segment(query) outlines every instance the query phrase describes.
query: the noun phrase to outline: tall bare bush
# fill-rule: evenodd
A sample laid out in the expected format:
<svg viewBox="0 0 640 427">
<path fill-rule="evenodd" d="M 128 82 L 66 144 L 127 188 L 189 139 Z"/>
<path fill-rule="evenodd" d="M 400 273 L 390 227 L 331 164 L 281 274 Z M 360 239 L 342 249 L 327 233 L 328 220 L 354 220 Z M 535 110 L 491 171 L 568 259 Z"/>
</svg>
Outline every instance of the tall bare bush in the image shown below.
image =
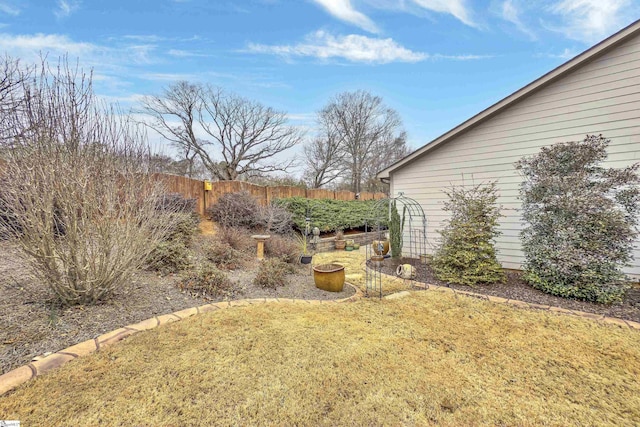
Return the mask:
<svg viewBox="0 0 640 427">
<path fill-rule="evenodd" d="M 90 304 L 107 298 L 143 264 L 151 248 L 164 239 L 175 218 L 166 207 L 159 209 L 164 191 L 163 185 L 146 173 L 148 164 L 144 136 L 125 116 L 98 103 L 92 91 L 91 77 L 64 62 L 55 70 L 44 64 L 37 78 L 25 84 L 23 92 L 28 95 L 13 122 L 24 127 L 15 131 L 16 137 L 8 144 L 4 155 L 2 205 L 0 215 L 10 213 L 14 221 L 0 223 L 2 231 L 16 239 L 23 255 L 36 277 L 48 285 L 63 304 Z"/>
</svg>

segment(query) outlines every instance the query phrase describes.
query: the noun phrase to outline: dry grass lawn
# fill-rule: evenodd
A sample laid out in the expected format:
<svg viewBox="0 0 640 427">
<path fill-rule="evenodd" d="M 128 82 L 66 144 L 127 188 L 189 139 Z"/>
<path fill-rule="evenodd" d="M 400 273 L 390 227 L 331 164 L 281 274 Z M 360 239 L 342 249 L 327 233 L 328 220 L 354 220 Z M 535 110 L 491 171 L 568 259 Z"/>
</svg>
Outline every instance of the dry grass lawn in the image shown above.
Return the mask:
<svg viewBox="0 0 640 427">
<path fill-rule="evenodd" d="M 347 304 L 263 304 L 208 313 L 133 336 L 126 341 L 91 356 L 73 361 L 61 369 L 32 381 L 0 400 L 0 419 L 18 419 L 25 425 L 376 425 L 634 425 L 640 418 L 640 333 L 609 325 L 545 312 L 519 309 L 464 297 L 432 292 L 419 292 L 398 300 L 364 300 Z"/>
</svg>

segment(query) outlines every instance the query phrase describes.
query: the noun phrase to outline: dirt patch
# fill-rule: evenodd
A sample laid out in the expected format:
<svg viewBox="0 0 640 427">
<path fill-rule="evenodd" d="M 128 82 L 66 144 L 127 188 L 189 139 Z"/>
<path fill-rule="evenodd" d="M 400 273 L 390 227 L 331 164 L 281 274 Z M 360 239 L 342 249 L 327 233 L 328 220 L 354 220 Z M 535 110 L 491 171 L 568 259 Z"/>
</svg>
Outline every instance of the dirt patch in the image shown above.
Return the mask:
<svg viewBox="0 0 640 427">
<path fill-rule="evenodd" d="M 420 282 L 449 287 L 455 289 L 467 291 L 544 305 L 549 305 L 574 310 L 592 313 L 640 322 L 640 288 L 635 287 L 630 290 L 622 303 L 608 305 L 588 302 L 554 296 L 533 288 L 522 279 L 522 272 L 508 271 L 506 282 L 496 284 L 471 286 L 451 284 L 438 280 L 430 267 L 418 263 L 414 260 L 400 259 L 402 260 L 385 259 L 382 272 L 391 275 L 395 275 L 396 269 L 399 264 L 409 262 L 415 266 L 417 270 L 416 280 Z"/>
<path fill-rule="evenodd" d="M 0 253 L 2 257 L 0 264 L 0 374 L 31 361 L 33 357 L 57 351 L 115 329 L 156 316 L 203 304 L 227 299 L 268 297 L 324 300 L 346 298 L 356 292 L 349 286 L 339 293 L 326 292 L 316 288 L 309 267 L 298 266 L 295 273 L 288 276 L 289 283 L 274 290 L 264 289 L 252 284 L 256 271 L 256 263 L 249 262 L 246 269 L 227 272 L 234 285 L 233 292 L 225 298 L 201 298 L 179 290 L 176 285 L 182 279 L 182 275 L 161 276 L 154 272 L 140 271 L 108 301 L 94 306 L 77 306 L 70 308 L 62 308 L 54 302 L 53 296 L 46 286 L 36 281 L 18 258 L 16 248 L 8 242 L 0 240 Z"/>
</svg>

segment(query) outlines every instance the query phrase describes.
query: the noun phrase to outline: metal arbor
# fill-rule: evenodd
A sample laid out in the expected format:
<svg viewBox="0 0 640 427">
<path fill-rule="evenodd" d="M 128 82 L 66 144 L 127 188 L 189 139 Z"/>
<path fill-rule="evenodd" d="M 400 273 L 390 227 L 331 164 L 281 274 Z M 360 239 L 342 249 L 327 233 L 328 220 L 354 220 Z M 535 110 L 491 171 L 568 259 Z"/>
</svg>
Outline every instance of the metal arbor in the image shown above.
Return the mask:
<svg viewBox="0 0 640 427">
<path fill-rule="evenodd" d="M 391 211 L 394 205 L 401 218 L 402 227 L 400 231 L 402 238 L 402 252 L 399 256 L 403 257 L 403 262 L 412 265 L 417 269 L 422 265 L 420 259 L 426 254 L 427 246 L 427 220 L 421 205 L 415 200 L 405 196 L 401 191 L 397 197 L 384 199 L 377 202 L 373 207 L 365 225 L 365 232 L 373 234 L 367 237 L 367 241 L 381 242 L 388 239 L 388 228 L 391 221 Z M 366 247 L 366 271 L 365 275 L 367 296 L 375 295 L 382 296 L 382 268 L 384 264 L 384 260 L 390 257 L 391 247 L 388 254 L 379 255 L 384 251 L 379 242 L 375 245 L 370 243 Z"/>
</svg>

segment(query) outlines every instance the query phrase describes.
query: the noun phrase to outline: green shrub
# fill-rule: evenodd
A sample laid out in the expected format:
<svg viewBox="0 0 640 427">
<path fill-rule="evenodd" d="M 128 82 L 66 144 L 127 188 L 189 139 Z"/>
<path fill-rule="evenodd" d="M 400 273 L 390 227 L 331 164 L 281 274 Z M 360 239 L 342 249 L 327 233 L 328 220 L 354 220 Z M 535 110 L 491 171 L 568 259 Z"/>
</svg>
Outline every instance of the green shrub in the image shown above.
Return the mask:
<svg viewBox="0 0 640 427">
<path fill-rule="evenodd" d="M 243 262 L 246 258 L 245 254 L 235 249 L 226 243 L 218 241 L 213 241 L 208 247 L 205 254 L 206 258 L 213 263 L 219 268 L 227 270 L 234 270 L 242 266 Z"/>
<path fill-rule="evenodd" d="M 604 168 L 599 165 L 608 158 L 606 150 L 610 141 L 601 136 L 588 136 L 581 142 L 560 143 L 542 149 L 539 154 L 521 160 L 515 165 L 524 177 L 520 192 L 522 203 L 522 216 L 525 222 L 521 235 L 525 257 L 525 279 L 534 287 L 554 295 L 604 303 L 620 301 L 628 287 L 622 269 L 632 259 L 633 243 L 637 235 L 638 214 L 640 209 L 640 178 L 638 174 L 639 164 L 622 169 Z"/>
<path fill-rule="evenodd" d="M 287 282 L 287 274 L 293 271 L 292 270 L 291 266 L 284 261 L 278 258 L 268 258 L 261 262 L 256 276 L 253 283 L 264 288 L 275 289 L 279 286 L 284 286 Z"/>
<path fill-rule="evenodd" d="M 445 223 L 444 229 L 439 231 L 442 237 L 442 242 L 434 256 L 432 264 L 436 276 L 441 280 L 451 283 L 467 285 L 471 286 L 482 283 L 492 283 L 501 282 L 504 278 L 504 273 L 497 259 L 493 240 L 501 234 L 497 229 L 500 212 L 500 207 L 496 205 L 497 196 L 497 188 L 495 182 L 484 185 L 480 184 L 467 189 L 463 187 L 453 187 L 445 192 L 450 199 L 444 203 L 444 210 L 449 211 L 451 215 Z"/>
<path fill-rule="evenodd" d="M 200 222 L 200 218 L 197 213 L 187 213 L 177 212 L 168 214 L 174 217 L 174 222 L 166 238 L 167 241 L 179 242 L 188 247 L 192 244 L 193 238 L 198 231 L 198 227 Z"/>
<path fill-rule="evenodd" d="M 148 269 L 162 272 L 163 273 L 174 273 L 189 267 L 190 263 L 189 257 L 190 253 L 189 248 L 198 229 L 199 217 L 196 213 L 170 212 L 166 214 L 171 216 L 173 220 L 172 224 L 167 233 L 164 240 L 157 243 L 148 256 L 146 260 L 146 265 Z"/>
<path fill-rule="evenodd" d="M 190 292 L 195 295 L 212 298 L 233 296 L 234 284 L 223 271 L 211 265 L 204 265 L 197 271 L 193 273 L 180 282 L 178 286 L 181 290 Z"/>
<path fill-rule="evenodd" d="M 355 200 L 345 201 L 322 199 L 309 199 L 298 197 L 274 200 L 273 204 L 286 208 L 293 216 L 293 224 L 297 230 L 303 232 L 306 225 L 306 217 L 310 214 L 311 228 L 317 227 L 325 233 L 337 229 L 348 229 L 364 227 L 367 221 L 371 227 L 373 218 L 382 218 L 382 225 L 386 227 L 388 223 L 387 205 L 381 206 L 378 212 L 374 212 L 374 207 L 378 201 L 373 200 L 367 201 Z"/>
<path fill-rule="evenodd" d="M 181 241 L 164 241 L 157 244 L 147 258 L 147 268 L 164 273 L 174 273 L 187 268 L 190 266 L 189 253 L 188 249 Z"/>
<path fill-rule="evenodd" d="M 272 235 L 269 239 L 265 241 L 265 254 L 267 257 L 278 258 L 287 263 L 294 263 L 299 260 L 301 253 L 300 245 L 298 243 L 294 238 L 276 235 Z"/>
<path fill-rule="evenodd" d="M 397 201 L 393 200 L 391 208 L 391 219 L 389 225 L 390 242 L 391 252 L 393 258 L 397 258 L 401 256 L 402 252 L 403 240 L 403 230 L 405 221 L 406 209 L 406 205 L 403 209 L 402 219 L 397 211 L 396 202 Z"/>
</svg>

